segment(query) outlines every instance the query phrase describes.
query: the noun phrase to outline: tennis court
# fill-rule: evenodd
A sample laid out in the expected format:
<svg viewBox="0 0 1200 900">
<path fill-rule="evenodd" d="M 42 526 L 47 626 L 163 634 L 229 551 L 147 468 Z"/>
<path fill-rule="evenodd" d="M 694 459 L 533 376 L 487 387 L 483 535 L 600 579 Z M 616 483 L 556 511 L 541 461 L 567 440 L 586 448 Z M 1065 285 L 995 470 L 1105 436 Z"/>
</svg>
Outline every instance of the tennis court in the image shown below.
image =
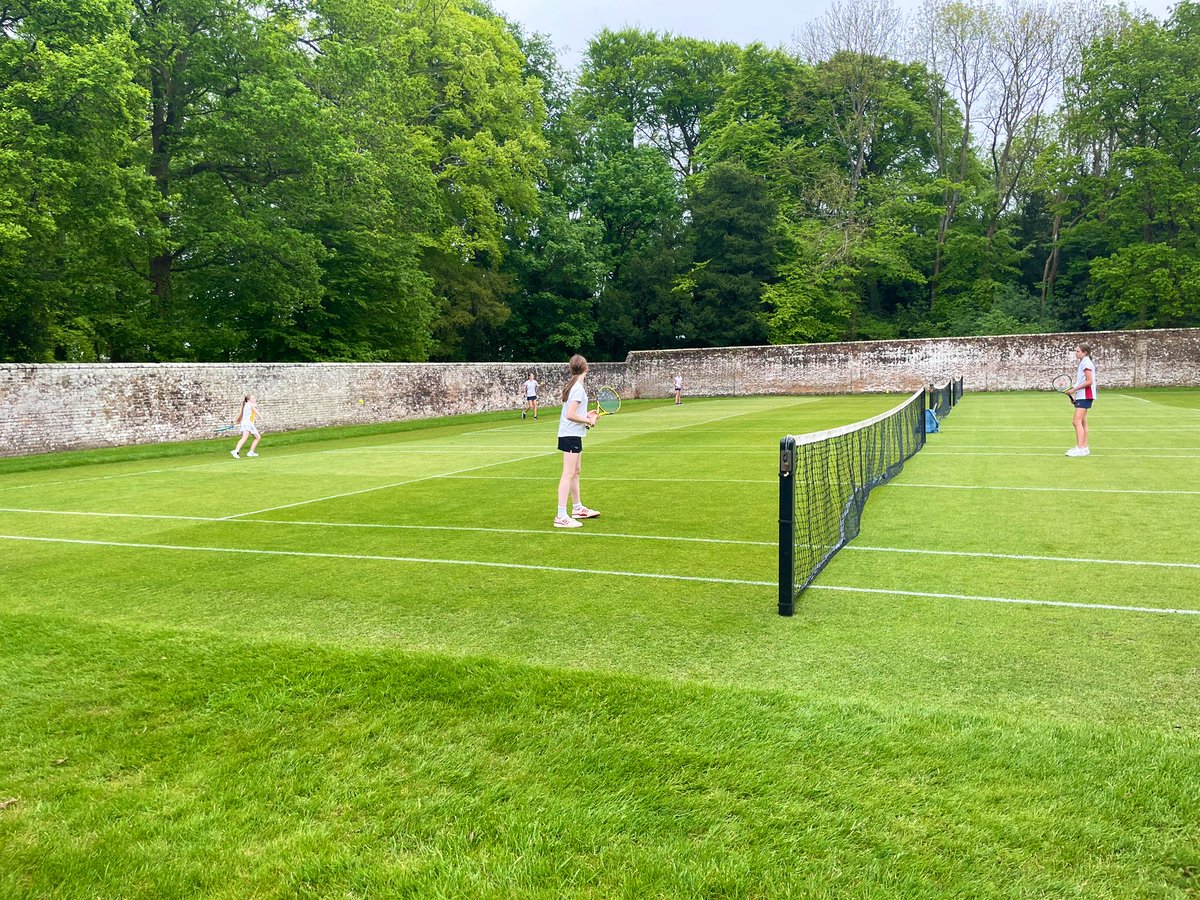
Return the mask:
<svg viewBox="0 0 1200 900">
<path fill-rule="evenodd" d="M 1200 887 L 1200 511 L 1200 390 L 1107 391 L 1091 414 L 1092 456 L 1071 460 L 1070 404 L 1053 393 L 973 394 L 969 392 L 896 479 L 872 492 L 859 534 L 801 596 L 792 620 L 775 615 L 779 437 L 861 421 L 895 406 L 898 396 L 748 398 L 629 403 L 588 435 L 583 458 L 583 501 L 603 514 L 569 533 L 550 528 L 560 464 L 553 413 L 537 423 L 486 415 L 410 430 L 273 446 L 267 434 L 257 459 L 230 460 L 227 440 L 190 455 L 33 470 L 0 462 L 0 543 L 7 573 L 0 591 L 0 711 L 14 726 L 1 741 L 0 894 L 164 896 L 392 893 L 437 896 L 807 896 L 823 892 L 893 896 L 1190 896 Z M 111 866 L 100 873 L 87 863 L 102 850 Z"/>
</svg>

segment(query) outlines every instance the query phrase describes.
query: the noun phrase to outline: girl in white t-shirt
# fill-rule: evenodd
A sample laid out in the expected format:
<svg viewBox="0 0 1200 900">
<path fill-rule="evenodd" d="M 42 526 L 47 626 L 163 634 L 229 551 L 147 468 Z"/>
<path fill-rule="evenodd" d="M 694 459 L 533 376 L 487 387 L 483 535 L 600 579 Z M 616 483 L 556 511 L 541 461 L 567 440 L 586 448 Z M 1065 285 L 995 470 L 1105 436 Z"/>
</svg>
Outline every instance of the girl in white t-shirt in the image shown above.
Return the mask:
<svg viewBox="0 0 1200 900">
<path fill-rule="evenodd" d="M 528 412 L 532 411 L 534 420 L 538 420 L 538 395 L 537 395 L 539 384 L 531 372 L 523 387 L 525 403 L 522 413 L 522 419 L 525 419 Z"/>
<path fill-rule="evenodd" d="M 235 448 L 230 453 L 235 458 L 240 458 L 240 451 L 248 436 L 253 434 L 253 440 L 246 457 L 257 457 L 256 449 L 261 436 L 255 422 L 259 415 L 255 397 L 251 394 L 246 394 L 241 412 L 235 423 L 241 429 L 241 436 Z"/>
<path fill-rule="evenodd" d="M 571 377 L 562 392 L 561 398 L 563 402 L 558 431 L 558 449 L 563 452 L 563 466 L 559 484 L 557 513 L 553 523 L 554 527 L 565 528 L 581 527 L 580 519 L 598 517 L 600 513 L 584 506 L 581 501 L 580 481 L 582 442 L 587 430 L 595 425 L 598 414 L 587 410 L 588 398 L 583 382 L 588 369 L 587 361 L 583 356 L 576 354 L 569 361 Z M 567 514 L 567 503 L 572 497 L 574 501 L 572 515 Z"/>
<path fill-rule="evenodd" d="M 681 400 L 683 381 L 681 374 L 674 376 L 674 383 L 675 405 L 680 405 L 682 401 Z"/>
<path fill-rule="evenodd" d="M 1091 346 L 1082 342 L 1075 348 L 1075 356 L 1078 364 L 1075 383 L 1067 392 L 1072 399 L 1074 407 L 1073 424 L 1076 435 L 1076 446 L 1065 452 L 1067 456 L 1076 457 L 1090 455 L 1087 414 L 1095 399 L 1097 386 L 1095 366 L 1090 357 Z"/>
</svg>

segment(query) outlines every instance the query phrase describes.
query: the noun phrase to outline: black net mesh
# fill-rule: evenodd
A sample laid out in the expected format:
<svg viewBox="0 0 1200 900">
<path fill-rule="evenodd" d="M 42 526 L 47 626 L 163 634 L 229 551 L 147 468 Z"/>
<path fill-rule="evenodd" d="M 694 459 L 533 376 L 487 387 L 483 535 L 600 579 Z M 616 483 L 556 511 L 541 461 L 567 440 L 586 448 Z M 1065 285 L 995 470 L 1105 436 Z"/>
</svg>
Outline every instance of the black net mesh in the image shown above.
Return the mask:
<svg viewBox="0 0 1200 900">
<path fill-rule="evenodd" d="M 925 390 L 921 390 L 882 416 L 842 428 L 782 439 L 780 474 L 780 613 L 790 616 L 796 599 L 840 548 L 857 535 L 867 497 L 873 488 L 891 479 L 925 443 Z"/>
</svg>

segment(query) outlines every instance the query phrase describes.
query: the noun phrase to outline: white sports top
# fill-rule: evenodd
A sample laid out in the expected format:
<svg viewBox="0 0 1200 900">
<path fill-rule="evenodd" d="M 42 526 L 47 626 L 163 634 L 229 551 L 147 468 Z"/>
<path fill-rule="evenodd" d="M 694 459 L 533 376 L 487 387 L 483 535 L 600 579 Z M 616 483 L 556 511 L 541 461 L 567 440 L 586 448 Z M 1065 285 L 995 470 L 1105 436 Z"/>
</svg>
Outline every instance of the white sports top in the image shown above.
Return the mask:
<svg viewBox="0 0 1200 900">
<path fill-rule="evenodd" d="M 674 378 L 674 385 L 676 390 L 680 390 L 682 387 L 682 376 L 676 375 Z"/>
<path fill-rule="evenodd" d="M 586 416 L 588 401 L 588 396 L 581 382 L 576 382 L 571 388 L 566 402 L 564 402 L 561 410 L 558 437 L 571 436 L 583 437 L 587 430 L 585 425 L 567 419 L 567 413 L 572 401 L 579 401 L 577 415 Z"/>
<path fill-rule="evenodd" d="M 524 383 L 525 392 L 527 397 L 533 397 L 537 395 L 538 382 L 531 378 Z"/>
<path fill-rule="evenodd" d="M 1077 400 L 1094 400 L 1096 397 L 1097 383 L 1095 367 L 1090 357 L 1086 356 L 1078 363 L 1076 380 L 1075 384 L 1080 384 L 1084 382 L 1085 378 L 1085 370 L 1091 370 L 1092 376 L 1092 383 L 1089 387 L 1080 389 L 1074 392 L 1073 398 Z"/>
</svg>

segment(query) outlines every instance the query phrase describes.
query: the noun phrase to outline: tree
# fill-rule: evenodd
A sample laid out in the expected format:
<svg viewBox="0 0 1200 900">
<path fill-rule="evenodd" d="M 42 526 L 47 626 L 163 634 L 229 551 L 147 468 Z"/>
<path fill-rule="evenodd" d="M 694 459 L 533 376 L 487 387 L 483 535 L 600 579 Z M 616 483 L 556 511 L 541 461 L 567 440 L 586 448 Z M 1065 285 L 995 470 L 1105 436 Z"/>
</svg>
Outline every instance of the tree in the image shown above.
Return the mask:
<svg viewBox="0 0 1200 900">
<path fill-rule="evenodd" d="M 133 136 L 146 93 L 134 83 L 134 51 L 128 36 L 117 26 L 127 12 L 123 3 L 100 0 L 40 0 L 36 3 L 10 3 L 0 9 L 0 360 L 35 361 L 107 359 L 112 334 L 128 329 L 122 311 L 144 296 L 144 286 L 128 263 L 149 220 L 147 182 L 139 175 L 141 159 Z"/>
<path fill-rule="evenodd" d="M 762 288 L 774 278 L 776 262 L 775 229 L 777 209 L 764 178 L 753 174 L 741 163 L 720 163 L 706 170 L 692 199 L 693 268 L 687 279 L 694 299 L 693 323 L 686 343 L 691 346 L 721 346 L 765 343 L 767 335 L 761 308 Z"/>
<path fill-rule="evenodd" d="M 616 32 L 605 29 L 590 41 L 579 78 L 581 111 L 591 122 L 616 115 L 633 126 L 633 140 L 655 147 L 667 157 L 680 179 L 688 177 L 699 171 L 695 155 L 701 140 L 701 124 L 718 102 L 726 75 L 732 70 L 737 53 L 735 46 L 627 28 Z"/>
</svg>

